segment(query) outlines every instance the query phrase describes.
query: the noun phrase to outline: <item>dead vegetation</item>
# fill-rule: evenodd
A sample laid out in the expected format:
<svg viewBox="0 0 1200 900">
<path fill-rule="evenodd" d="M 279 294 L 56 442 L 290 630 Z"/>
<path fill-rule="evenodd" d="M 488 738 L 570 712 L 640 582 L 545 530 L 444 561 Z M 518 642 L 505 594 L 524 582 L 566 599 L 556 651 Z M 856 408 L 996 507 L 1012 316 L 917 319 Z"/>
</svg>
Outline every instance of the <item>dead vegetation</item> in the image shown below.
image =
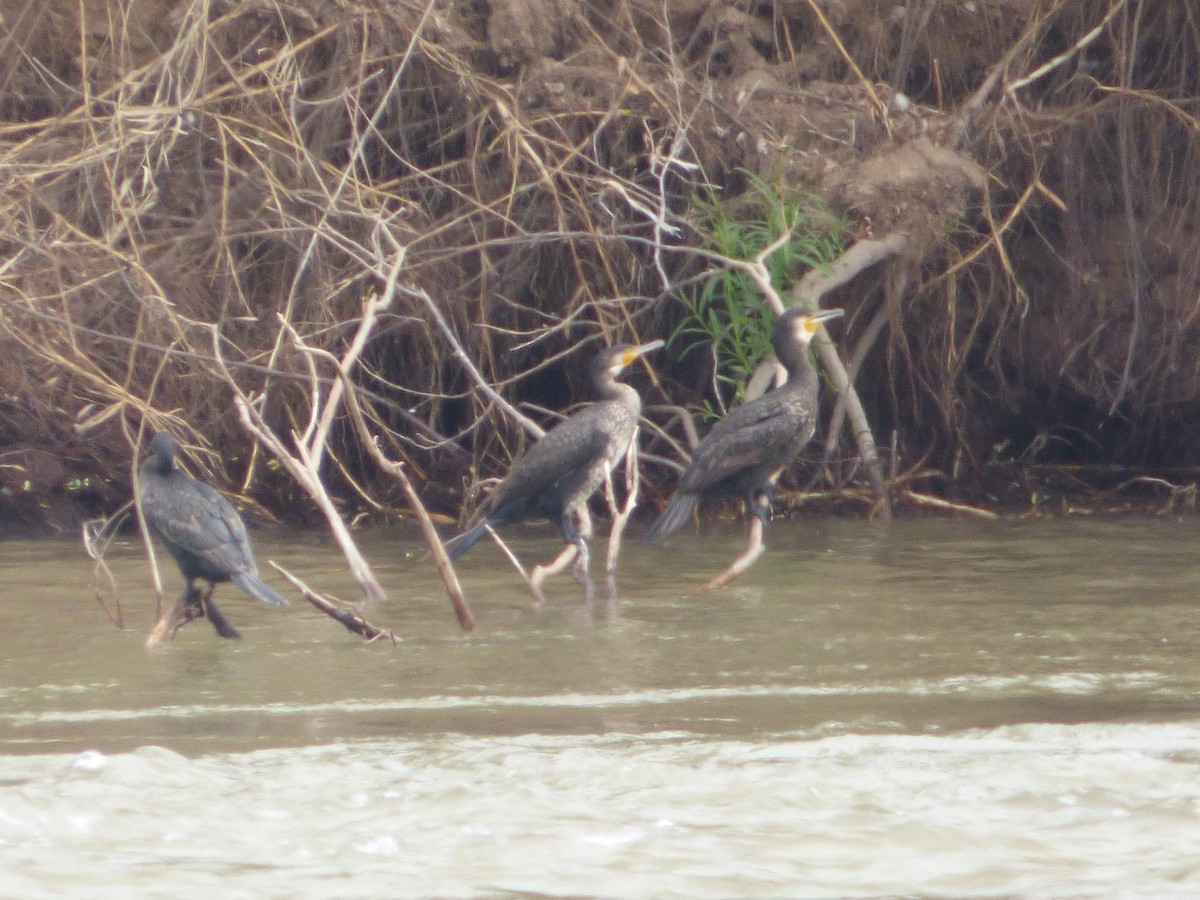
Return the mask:
<svg viewBox="0 0 1200 900">
<path fill-rule="evenodd" d="M 521 451 L 527 430 L 474 380 L 423 297 L 430 299 L 480 377 L 525 414 L 568 407 L 594 343 L 667 336 L 679 317 L 673 294 L 715 263 L 687 250 L 705 243 L 694 227 L 693 198 L 707 185 L 736 205 L 748 171 L 772 182 L 806 183 L 858 224 L 850 237 L 889 248 L 826 298 L 849 311 L 844 352 L 892 474 L 921 472 L 920 493 L 987 503 L 989 463 L 1103 463 L 1142 467 L 1198 464 L 1200 257 L 1197 202 L 1200 137 L 1200 16 L 1189 2 L 946 0 L 666 0 L 437 2 L 94 0 L 72 5 L 3 0 L 0 112 L 0 342 L 0 480 L 6 507 L 31 524 L 62 500 L 66 514 L 115 509 L 126 497 L 141 423 L 185 437 L 204 476 L 295 520 L 318 509 L 242 426 L 221 361 L 264 425 L 279 435 L 304 434 L 315 416 L 313 380 L 330 388 L 371 299 L 386 287 L 380 248 L 404 248 L 394 297 L 349 374 L 363 422 L 387 460 L 400 461 L 429 508 L 447 518 L 472 513 L 488 480 Z M 401 485 L 379 466 L 345 408 L 330 422 L 321 478 L 341 511 L 387 515 L 412 506 Z M 696 404 L 708 379 L 692 356 L 640 376 L 648 407 Z M 862 473 L 846 440 L 828 457 L 831 485 L 853 496 Z M 652 494 L 670 490 L 672 470 L 651 464 L 642 473 Z M 675 453 L 650 427 L 647 444 L 658 455 Z"/>
</svg>

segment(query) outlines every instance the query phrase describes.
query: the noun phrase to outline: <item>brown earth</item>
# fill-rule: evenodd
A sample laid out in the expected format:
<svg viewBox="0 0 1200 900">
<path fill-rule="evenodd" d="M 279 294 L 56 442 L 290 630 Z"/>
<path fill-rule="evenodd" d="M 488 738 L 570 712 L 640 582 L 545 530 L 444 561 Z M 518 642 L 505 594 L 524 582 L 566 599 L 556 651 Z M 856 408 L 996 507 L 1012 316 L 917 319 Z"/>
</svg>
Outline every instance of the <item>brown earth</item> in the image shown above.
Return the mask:
<svg viewBox="0 0 1200 900">
<path fill-rule="evenodd" d="M 1145 4 L 1092 0 L 908 0 L 677 0 L 412 2 L 155 0 L 1 1 L 0 175 L 5 183 L 0 278 L 0 501 L 23 525 L 109 511 L 128 496 L 132 448 L 141 421 L 189 436 L 207 476 L 293 517 L 308 508 L 291 481 L 253 452 L 213 358 L 213 323 L 242 389 L 260 394 L 267 419 L 280 431 L 306 426 L 311 398 L 307 362 L 278 324 L 280 312 L 307 344 L 340 354 L 381 274 L 369 266 L 373 230 L 384 226 L 407 250 L 402 285 L 433 296 L 484 376 L 510 399 L 559 410 L 578 400 L 588 341 L 667 336 L 680 320 L 679 288 L 710 265 L 685 249 L 707 243 L 696 201 L 711 189 L 741 215 L 762 214 L 748 174 L 783 188 L 804 187 L 849 221 L 847 243 L 903 235 L 903 249 L 827 298 L 849 312 L 838 338 L 846 355 L 863 357 L 855 382 L 900 486 L 995 507 L 1033 500 L 1029 465 L 1064 467 L 1060 493 L 1167 483 L 1173 505 L 1200 468 L 1200 242 L 1195 171 L 1200 171 L 1200 15 L 1187 0 Z M 388 454 L 406 461 L 431 506 L 452 516 L 479 498 L 477 480 L 502 470 L 521 445 L 520 431 L 471 383 L 414 293 L 403 293 L 373 337 L 354 378 Z M 337 427 L 326 481 L 347 507 L 386 510 L 405 504 L 344 426 Z M 711 374 L 701 354 L 665 354 L 635 378 L 652 407 L 711 401 Z M 844 445 L 829 469 L 834 487 L 854 497 L 858 470 Z M 647 466 L 650 490 L 670 490 L 671 470 Z M 653 430 L 647 447 L 660 456 L 675 453 Z"/>
</svg>

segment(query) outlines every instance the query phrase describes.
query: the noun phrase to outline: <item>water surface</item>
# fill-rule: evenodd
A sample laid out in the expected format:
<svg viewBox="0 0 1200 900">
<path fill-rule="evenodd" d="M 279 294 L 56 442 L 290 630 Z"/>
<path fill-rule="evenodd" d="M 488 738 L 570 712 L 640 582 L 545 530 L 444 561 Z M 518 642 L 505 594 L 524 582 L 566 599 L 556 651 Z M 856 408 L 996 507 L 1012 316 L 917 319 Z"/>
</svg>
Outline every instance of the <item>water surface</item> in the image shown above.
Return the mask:
<svg viewBox="0 0 1200 900">
<path fill-rule="evenodd" d="M 1200 637 L 1194 607 L 1200 522 L 1174 519 L 1081 520 L 982 523 L 947 520 L 899 522 L 887 533 L 871 523 L 819 519 L 773 524 L 768 552 L 750 574 L 721 593 L 703 594 L 698 586 L 737 552 L 743 535 L 735 526 L 675 537 L 661 546 L 626 545 L 619 608 L 585 610 L 570 579 L 551 582 L 548 605 L 535 610 L 497 550 L 482 543 L 459 568 L 480 629 L 461 635 L 431 565 L 412 560 L 416 542 L 401 531 L 362 536 L 391 599 L 363 612 L 401 637 L 400 644 L 366 644 L 300 601 L 283 610 L 253 603 L 223 585 L 216 596 L 246 640 L 222 642 L 204 622 L 188 624 L 171 645 L 145 649 L 154 602 L 141 551 L 133 542 L 111 553 L 127 629 L 114 629 L 93 598 L 91 565 L 72 541 L 0 543 L 0 646 L 0 897 L 94 896 L 99 883 L 130 897 L 645 896 L 1194 896 L 1200 889 Z M 352 599 L 356 593 L 335 550 L 317 535 L 256 535 L 257 548 L 315 586 Z M 532 561 L 557 550 L 551 529 L 530 528 L 512 545 Z"/>
</svg>

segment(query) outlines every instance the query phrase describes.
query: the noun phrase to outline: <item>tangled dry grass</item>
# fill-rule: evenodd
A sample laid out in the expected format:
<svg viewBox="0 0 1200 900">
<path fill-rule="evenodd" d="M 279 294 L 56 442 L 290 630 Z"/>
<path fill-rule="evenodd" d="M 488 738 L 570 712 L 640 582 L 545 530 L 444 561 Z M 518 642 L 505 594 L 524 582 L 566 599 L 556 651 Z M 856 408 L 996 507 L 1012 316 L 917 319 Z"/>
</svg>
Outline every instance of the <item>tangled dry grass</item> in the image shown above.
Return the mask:
<svg viewBox="0 0 1200 900">
<path fill-rule="evenodd" d="M 480 499 L 479 484 L 520 451 L 526 435 L 460 363 L 455 342 L 507 400 L 558 410 L 576 401 L 588 344 L 666 336 L 680 316 L 671 298 L 713 263 L 686 251 L 705 240 L 693 227 L 693 198 L 710 185 L 736 206 L 748 171 L 774 181 L 808 184 L 857 221 L 857 236 L 905 235 L 903 253 L 854 279 L 832 299 L 853 313 L 847 338 L 868 412 L 883 439 L 894 434 L 897 472 L 921 463 L 965 476 L 997 457 L 1194 464 L 1199 386 L 1197 179 L 1200 22 L 1185 0 L 956 3 L 878 0 L 609 0 L 496 0 L 490 3 L 221 0 L 102 0 L 57 4 L 5 0 L 0 82 L 0 343 L 0 439 L 8 497 L 31 497 L 32 515 L 56 495 L 105 510 L 125 498 L 139 428 L 170 426 L 192 444 L 209 477 L 278 510 L 308 510 L 291 478 L 262 455 L 238 422 L 215 349 L 274 430 L 303 432 L 312 414 L 311 365 L 327 383 L 336 375 L 300 346 L 341 354 L 386 278 L 390 246 L 405 248 L 396 300 L 373 332 L 352 376 L 363 410 L 389 457 L 404 461 L 431 507 L 453 516 Z M 332 427 L 326 481 L 347 506 L 385 511 L 406 501 L 380 474 L 346 420 Z M 700 361 L 689 358 L 636 375 L 651 407 L 699 402 Z M 670 488 L 670 469 L 648 468 L 649 484 Z"/>
</svg>

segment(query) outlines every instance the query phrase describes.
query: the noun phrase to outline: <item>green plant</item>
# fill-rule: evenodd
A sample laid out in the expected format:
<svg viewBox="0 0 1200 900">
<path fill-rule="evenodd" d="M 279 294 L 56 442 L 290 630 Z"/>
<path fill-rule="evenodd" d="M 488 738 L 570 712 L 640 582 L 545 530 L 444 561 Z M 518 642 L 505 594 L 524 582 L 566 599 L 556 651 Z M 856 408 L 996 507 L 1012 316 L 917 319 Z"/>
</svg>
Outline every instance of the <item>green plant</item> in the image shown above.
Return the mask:
<svg viewBox="0 0 1200 900">
<path fill-rule="evenodd" d="M 713 250 L 725 257 L 748 261 L 786 233 L 791 237 L 765 261 L 774 289 L 781 294 L 798 274 L 812 267 L 824 267 L 842 252 L 846 223 L 829 213 L 816 196 L 802 188 L 781 189 L 746 171 L 761 212 L 758 218 L 742 219 L 731 214 L 728 205 L 712 194 L 695 202 L 702 214 L 697 229 L 707 234 Z M 687 340 L 683 353 L 706 347 L 713 356 L 718 406 L 727 405 L 722 386 L 730 390 L 729 402 L 741 401 L 748 378 L 771 350 L 770 338 L 774 315 L 765 297 L 745 272 L 727 268 L 714 273 L 683 299 L 689 311 L 672 335 L 671 342 Z M 706 401 L 701 414 L 707 418 L 719 417 L 724 412 Z"/>
</svg>

